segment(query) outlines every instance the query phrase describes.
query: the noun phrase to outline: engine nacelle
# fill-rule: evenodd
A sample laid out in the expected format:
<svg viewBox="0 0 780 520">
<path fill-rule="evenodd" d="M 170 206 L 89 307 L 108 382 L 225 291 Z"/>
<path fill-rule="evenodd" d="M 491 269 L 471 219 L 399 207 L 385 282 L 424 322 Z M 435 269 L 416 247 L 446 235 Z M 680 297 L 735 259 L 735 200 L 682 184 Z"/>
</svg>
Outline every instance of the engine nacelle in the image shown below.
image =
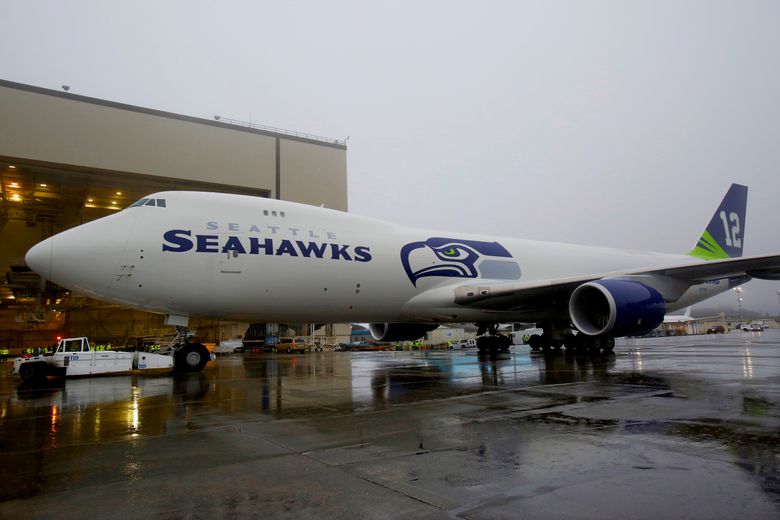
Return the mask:
<svg viewBox="0 0 780 520">
<path fill-rule="evenodd" d="M 428 332 L 437 328 L 438 324 L 404 323 L 374 323 L 369 325 L 369 330 L 373 338 L 378 341 L 399 341 L 416 340 L 422 337 Z"/>
<path fill-rule="evenodd" d="M 615 337 L 647 333 L 662 323 L 666 312 L 666 305 L 662 295 L 656 289 L 635 281 L 606 279 L 582 284 L 572 293 L 569 303 L 569 312 L 572 322 L 579 331 L 590 336 L 607 335 Z"/>
</svg>

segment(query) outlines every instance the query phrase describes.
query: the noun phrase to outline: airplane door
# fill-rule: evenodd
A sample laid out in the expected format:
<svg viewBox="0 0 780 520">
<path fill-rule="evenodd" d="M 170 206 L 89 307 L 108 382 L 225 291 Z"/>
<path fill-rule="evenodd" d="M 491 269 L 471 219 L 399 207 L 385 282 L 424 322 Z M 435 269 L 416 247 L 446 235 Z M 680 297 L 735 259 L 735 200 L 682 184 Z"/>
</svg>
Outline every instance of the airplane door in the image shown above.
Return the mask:
<svg viewBox="0 0 780 520">
<path fill-rule="evenodd" d="M 219 265 L 220 273 L 225 274 L 240 274 L 242 271 L 243 255 L 234 249 L 229 249 L 228 251 L 219 253 Z"/>
</svg>

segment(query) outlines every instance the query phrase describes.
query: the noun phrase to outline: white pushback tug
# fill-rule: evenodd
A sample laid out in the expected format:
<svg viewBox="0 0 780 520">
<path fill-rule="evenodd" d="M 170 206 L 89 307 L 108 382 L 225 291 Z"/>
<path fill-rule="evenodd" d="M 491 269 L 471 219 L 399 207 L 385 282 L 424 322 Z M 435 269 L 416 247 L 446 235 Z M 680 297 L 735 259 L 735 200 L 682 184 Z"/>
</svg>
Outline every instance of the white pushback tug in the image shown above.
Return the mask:
<svg viewBox="0 0 780 520">
<path fill-rule="evenodd" d="M 39 355 L 28 358 L 15 358 L 12 373 L 21 377 L 24 382 L 42 379 L 47 376 L 66 377 L 127 373 L 134 370 L 164 372 L 176 369 L 182 371 L 200 371 L 210 357 L 194 356 L 187 356 L 187 353 L 171 350 L 162 354 L 144 352 L 98 351 L 91 347 L 86 336 L 61 339 L 54 353 L 50 355 Z"/>
</svg>

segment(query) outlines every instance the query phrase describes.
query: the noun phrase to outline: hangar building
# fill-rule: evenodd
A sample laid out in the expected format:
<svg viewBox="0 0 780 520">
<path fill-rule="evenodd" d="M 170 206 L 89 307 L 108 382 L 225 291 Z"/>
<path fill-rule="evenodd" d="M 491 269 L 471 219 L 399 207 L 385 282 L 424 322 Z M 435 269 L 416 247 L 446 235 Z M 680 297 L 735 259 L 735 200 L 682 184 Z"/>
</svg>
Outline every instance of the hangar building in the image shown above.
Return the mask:
<svg viewBox="0 0 780 520">
<path fill-rule="evenodd" d="M 161 333 L 163 317 L 104 304 L 72 294 L 40 279 L 24 265 L 24 254 L 33 244 L 60 231 L 118 211 L 147 194 L 163 190 L 199 190 L 254 195 L 347 210 L 346 140 L 328 138 L 222 118 L 202 119 L 0 80 L 0 267 L 5 275 L 0 288 L 0 348 L 19 348 L 53 343 L 57 335 L 87 335 L 99 341 L 123 342 L 133 338 L 150 337 Z M 206 320 L 193 320 L 190 325 L 209 341 L 241 335 L 247 324 L 220 324 Z M 304 325 L 290 326 L 291 333 L 306 334 Z"/>
</svg>

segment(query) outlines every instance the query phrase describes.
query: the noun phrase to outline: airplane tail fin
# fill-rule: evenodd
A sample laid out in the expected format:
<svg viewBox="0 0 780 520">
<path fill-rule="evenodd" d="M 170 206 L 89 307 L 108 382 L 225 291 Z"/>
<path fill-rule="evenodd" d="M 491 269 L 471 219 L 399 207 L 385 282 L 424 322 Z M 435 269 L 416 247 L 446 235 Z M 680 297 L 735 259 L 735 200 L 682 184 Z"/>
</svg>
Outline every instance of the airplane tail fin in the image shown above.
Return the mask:
<svg viewBox="0 0 780 520">
<path fill-rule="evenodd" d="M 696 245 L 688 254 L 702 259 L 709 260 L 733 258 L 742 256 L 744 237 L 748 187 L 737 184 L 732 184 Z"/>
</svg>

